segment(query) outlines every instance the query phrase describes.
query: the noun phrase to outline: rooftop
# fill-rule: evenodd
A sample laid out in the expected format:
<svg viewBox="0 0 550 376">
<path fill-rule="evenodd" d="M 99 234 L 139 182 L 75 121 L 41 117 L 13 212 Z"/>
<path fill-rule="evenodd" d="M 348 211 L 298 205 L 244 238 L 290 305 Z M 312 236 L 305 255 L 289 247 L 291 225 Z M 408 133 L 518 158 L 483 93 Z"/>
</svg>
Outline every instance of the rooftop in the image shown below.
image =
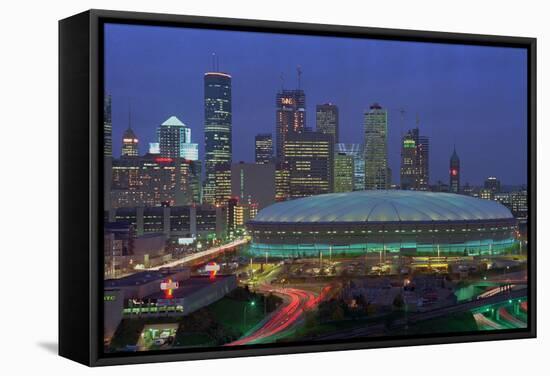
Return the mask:
<svg viewBox="0 0 550 376">
<path fill-rule="evenodd" d="M 347 222 L 400 222 L 467 221 L 501 219 L 512 219 L 513 215 L 508 209 L 496 201 L 480 199 L 463 195 L 449 193 L 394 190 L 369 190 L 352 192 L 325 194 L 276 203 L 261 210 L 251 223 L 324 223 Z"/>
<path fill-rule="evenodd" d="M 151 282 L 164 279 L 179 272 L 184 271 L 185 270 L 180 268 L 176 269 L 173 268 L 168 270 L 152 271 L 145 271 L 136 273 L 122 278 L 105 280 L 104 283 L 104 288 L 112 288 L 134 286 L 139 286 Z"/>
<path fill-rule="evenodd" d="M 162 126 L 187 126 L 179 120 L 176 116 L 171 116 L 171 117 L 167 119 L 163 124 L 162 122 Z"/>
<path fill-rule="evenodd" d="M 206 287 L 223 281 L 229 278 L 236 278 L 232 275 L 217 275 L 213 280 L 208 276 L 193 276 L 183 281 L 179 281 L 179 288 L 172 291 L 172 296 L 175 298 L 182 298 L 190 295 L 195 293 L 200 290 Z M 149 299 L 160 299 L 164 298 L 165 293 L 160 290 L 157 292 L 146 297 Z"/>
</svg>

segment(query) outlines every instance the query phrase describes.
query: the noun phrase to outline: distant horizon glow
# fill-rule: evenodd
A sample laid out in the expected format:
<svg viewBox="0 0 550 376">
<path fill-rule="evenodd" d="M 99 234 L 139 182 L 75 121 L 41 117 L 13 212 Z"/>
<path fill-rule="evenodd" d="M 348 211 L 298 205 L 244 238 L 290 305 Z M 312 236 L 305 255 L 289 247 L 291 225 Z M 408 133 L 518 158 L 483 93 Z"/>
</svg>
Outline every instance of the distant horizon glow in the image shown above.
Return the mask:
<svg viewBox="0 0 550 376">
<path fill-rule="evenodd" d="M 340 116 L 340 143 L 364 143 L 363 113 L 375 101 L 388 111 L 388 151 L 393 183 L 399 183 L 401 135 L 418 124 L 421 134 L 430 137 L 430 185 L 438 181 L 449 182 L 449 159 L 455 146 L 461 161 L 461 184 L 481 185 L 488 176 L 496 176 L 503 185 L 527 185 L 527 50 L 522 48 L 474 46 L 348 38 L 182 28 L 178 27 L 107 24 L 105 28 L 105 89 L 112 97 L 112 143 L 114 157 L 120 156 L 122 137 L 130 122 L 139 142 L 140 155 L 146 153 L 150 143 L 156 142 L 156 128 L 173 115 L 191 128 L 194 142 L 199 143 L 199 157 L 204 163 L 204 100 L 203 77 L 219 63 L 220 70 L 232 75 L 233 131 L 233 163 L 254 161 L 254 136 L 260 133 L 275 133 L 275 95 L 281 88 L 292 89 L 298 87 L 297 66 L 302 70 L 300 85 L 306 95 L 306 125 L 315 130 L 315 105 L 330 102 L 338 105 Z M 213 52 L 218 62 L 213 64 Z"/>
</svg>

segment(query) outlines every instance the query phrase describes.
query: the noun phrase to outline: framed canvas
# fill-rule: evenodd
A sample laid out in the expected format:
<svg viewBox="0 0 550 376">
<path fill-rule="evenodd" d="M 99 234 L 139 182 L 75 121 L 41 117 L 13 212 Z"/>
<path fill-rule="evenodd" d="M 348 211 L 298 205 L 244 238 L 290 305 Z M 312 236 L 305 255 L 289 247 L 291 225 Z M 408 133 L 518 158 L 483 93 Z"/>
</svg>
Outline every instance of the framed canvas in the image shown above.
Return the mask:
<svg viewBox="0 0 550 376">
<path fill-rule="evenodd" d="M 59 22 L 59 219 L 59 354 L 90 366 L 526 338 L 536 337 L 536 150 L 536 39 L 527 38 L 94 10 L 90 10 Z"/>
</svg>

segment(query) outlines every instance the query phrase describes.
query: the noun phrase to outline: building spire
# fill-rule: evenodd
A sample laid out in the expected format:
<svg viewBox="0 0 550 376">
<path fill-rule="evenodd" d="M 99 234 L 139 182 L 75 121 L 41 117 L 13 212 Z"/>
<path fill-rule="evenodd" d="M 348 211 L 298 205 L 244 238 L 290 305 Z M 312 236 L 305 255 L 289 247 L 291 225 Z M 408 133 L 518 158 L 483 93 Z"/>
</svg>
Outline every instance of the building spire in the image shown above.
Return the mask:
<svg viewBox="0 0 550 376">
<path fill-rule="evenodd" d="M 128 129 L 132 130 L 131 111 L 131 104 L 129 104 L 128 111 Z"/>
<path fill-rule="evenodd" d="M 219 58 L 214 51 L 213 53 L 212 51 L 212 71 L 215 72 L 220 72 L 219 67 Z"/>
<path fill-rule="evenodd" d="M 459 160 L 458 153 L 457 155 L 456 148 L 456 144 L 453 144 L 453 153 L 451 157 L 451 160 Z"/>
</svg>

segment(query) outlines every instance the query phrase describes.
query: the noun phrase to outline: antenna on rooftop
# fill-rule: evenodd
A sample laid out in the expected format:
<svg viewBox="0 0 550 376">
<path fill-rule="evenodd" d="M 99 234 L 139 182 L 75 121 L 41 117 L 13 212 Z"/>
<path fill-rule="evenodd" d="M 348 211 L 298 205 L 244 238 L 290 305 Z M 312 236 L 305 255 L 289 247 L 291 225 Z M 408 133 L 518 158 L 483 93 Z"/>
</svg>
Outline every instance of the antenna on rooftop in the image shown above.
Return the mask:
<svg viewBox="0 0 550 376">
<path fill-rule="evenodd" d="M 131 129 L 131 102 L 129 102 L 128 107 L 128 128 Z"/>
<path fill-rule="evenodd" d="M 301 83 L 302 69 L 300 65 L 298 65 L 297 68 L 298 87 L 298 89 L 301 89 Z"/>
<path fill-rule="evenodd" d="M 398 110 L 400 114 L 401 123 L 400 121 L 400 137 L 402 138 L 403 136 L 405 120 L 406 110 L 402 107 Z"/>
<path fill-rule="evenodd" d="M 281 84 L 281 90 L 284 90 L 284 74 L 285 73 L 281 72 L 279 77 Z"/>
</svg>

